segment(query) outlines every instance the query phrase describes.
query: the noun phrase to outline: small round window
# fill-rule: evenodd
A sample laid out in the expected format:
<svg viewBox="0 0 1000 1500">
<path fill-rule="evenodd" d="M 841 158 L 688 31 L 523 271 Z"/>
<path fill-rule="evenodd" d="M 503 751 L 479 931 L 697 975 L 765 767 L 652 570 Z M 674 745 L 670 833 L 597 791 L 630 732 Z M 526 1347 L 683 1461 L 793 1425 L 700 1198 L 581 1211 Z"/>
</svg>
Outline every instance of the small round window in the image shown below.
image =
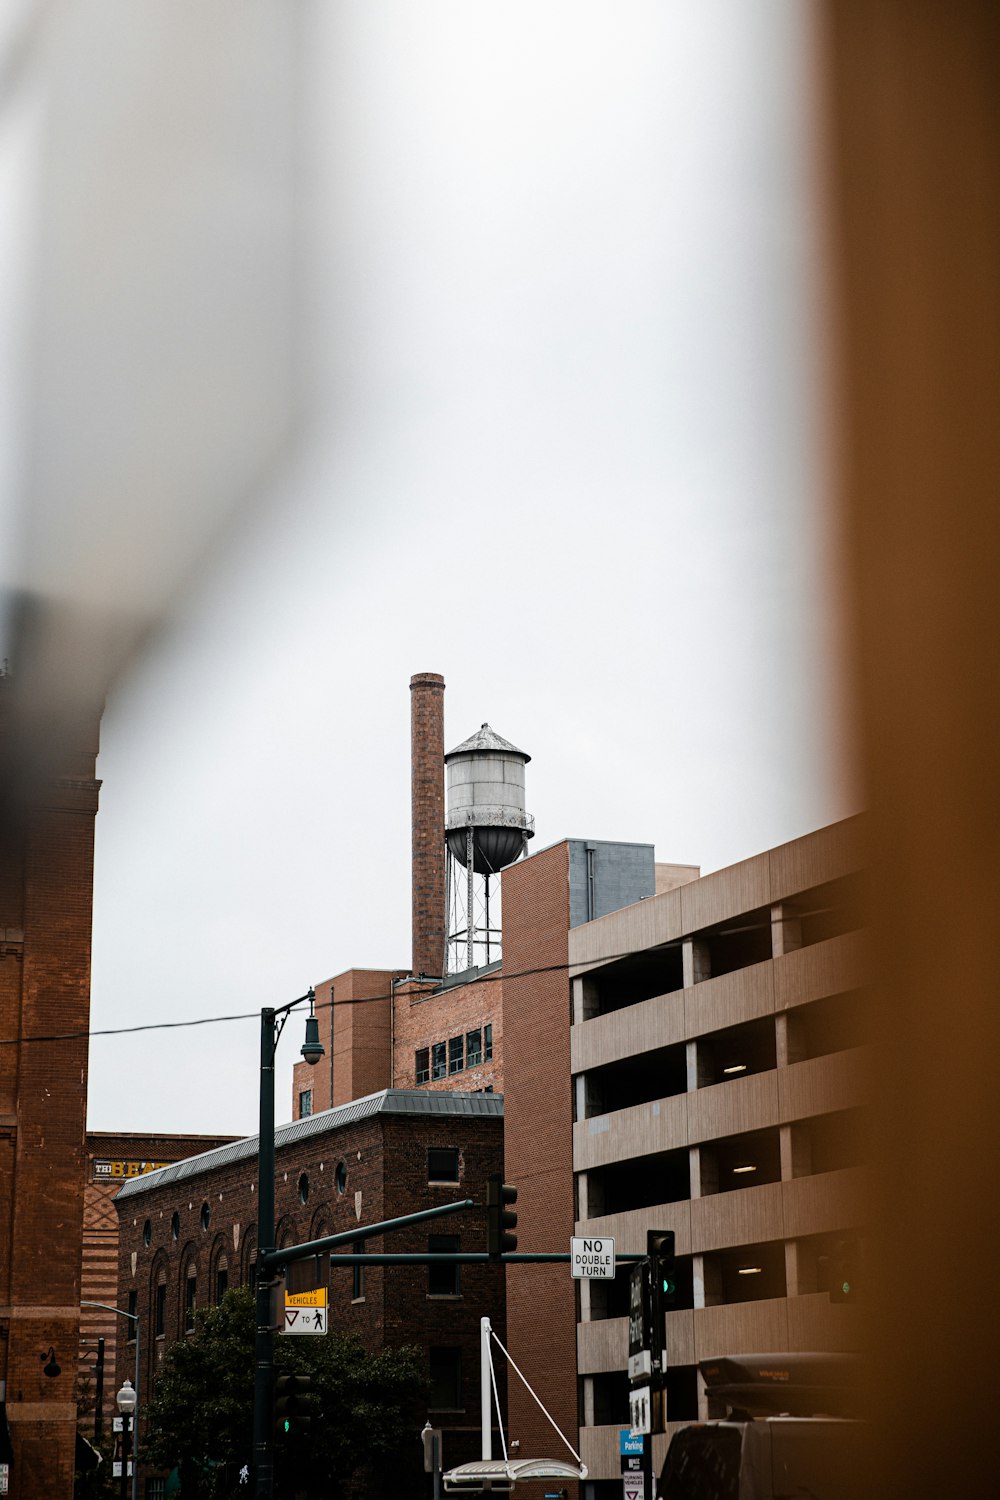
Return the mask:
<svg viewBox="0 0 1000 1500">
<path fill-rule="evenodd" d="M 304 1204 L 307 1202 L 309 1195 L 309 1179 L 307 1174 L 303 1171 L 298 1180 L 298 1191 L 300 1202 Z"/>
<path fill-rule="evenodd" d="M 143 1228 L 143 1240 L 144 1246 L 148 1247 L 151 1242 L 151 1221 L 147 1218 L 144 1223 Z"/>
<path fill-rule="evenodd" d="M 336 1189 L 339 1194 L 343 1194 L 346 1190 L 347 1182 L 347 1170 L 344 1161 L 339 1161 L 335 1170 L 335 1183 Z"/>
<path fill-rule="evenodd" d="M 176 1210 L 172 1215 L 171 1224 L 171 1234 L 174 1241 L 179 1240 L 179 1235 L 180 1223 L 179 1214 Z"/>
<path fill-rule="evenodd" d="M 211 1213 L 209 1204 L 206 1200 L 201 1207 L 200 1221 L 203 1231 L 208 1231 L 210 1224 Z"/>
</svg>

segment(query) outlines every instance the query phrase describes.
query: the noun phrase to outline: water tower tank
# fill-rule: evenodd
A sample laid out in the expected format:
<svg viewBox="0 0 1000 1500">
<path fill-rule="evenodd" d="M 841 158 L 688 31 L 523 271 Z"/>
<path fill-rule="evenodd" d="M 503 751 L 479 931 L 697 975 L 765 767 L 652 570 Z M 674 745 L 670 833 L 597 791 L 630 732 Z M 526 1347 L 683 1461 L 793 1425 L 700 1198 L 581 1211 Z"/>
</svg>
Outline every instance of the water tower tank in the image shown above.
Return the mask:
<svg viewBox="0 0 1000 1500">
<path fill-rule="evenodd" d="M 525 766 L 531 757 L 501 737 L 485 722 L 479 731 L 446 755 L 446 839 L 449 850 L 458 863 L 467 867 L 469 830 L 472 830 L 473 870 L 482 876 L 497 873 L 520 857 L 526 839 L 534 836 L 533 819 L 525 811 Z"/>
</svg>

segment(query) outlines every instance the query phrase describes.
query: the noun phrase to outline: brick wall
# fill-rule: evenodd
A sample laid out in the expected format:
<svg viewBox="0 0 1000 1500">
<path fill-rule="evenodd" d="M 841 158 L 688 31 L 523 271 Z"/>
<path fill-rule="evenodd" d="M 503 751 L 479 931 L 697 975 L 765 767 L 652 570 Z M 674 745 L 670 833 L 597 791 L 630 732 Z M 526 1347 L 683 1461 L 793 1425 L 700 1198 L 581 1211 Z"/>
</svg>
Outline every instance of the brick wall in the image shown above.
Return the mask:
<svg viewBox="0 0 1000 1500">
<path fill-rule="evenodd" d="M 118 1217 L 113 1201 L 124 1180 L 119 1171 L 129 1172 L 145 1165 L 177 1161 L 221 1145 L 233 1137 L 213 1137 L 89 1132 L 86 1138 L 86 1156 L 81 1287 L 81 1302 L 100 1302 L 112 1307 L 124 1305 L 118 1301 Z M 104 1433 L 111 1432 L 110 1420 L 116 1414 L 115 1391 L 116 1352 L 119 1329 L 127 1342 L 126 1320 L 102 1308 L 81 1307 L 80 1325 L 78 1426 L 86 1437 L 94 1436 L 96 1395 L 95 1370 L 98 1338 L 105 1338 L 105 1374 L 102 1413 Z M 113 1173 L 106 1175 L 98 1168 L 103 1164 L 112 1163 Z"/>
<path fill-rule="evenodd" d="M 300 1118 L 300 1094 L 311 1089 L 313 1114 L 391 1086 L 392 984 L 403 971 L 352 969 L 315 987 L 320 1036 L 326 1051 L 316 1066 L 297 1062 L 293 1070 L 292 1119 Z"/>
<path fill-rule="evenodd" d="M 470 1030 L 492 1026 L 493 1059 L 419 1086 L 434 1090 L 458 1089 L 474 1092 L 491 1088 L 496 1093 L 504 1093 L 503 1052 L 503 983 L 499 971 L 494 976 L 440 991 L 428 991 L 425 987 L 404 984 L 397 987 L 393 1028 L 393 1088 L 415 1087 L 415 1051 L 460 1035 L 464 1038 Z"/>
<path fill-rule="evenodd" d="M 411 677 L 411 802 L 412 824 L 412 973 L 438 977 L 443 973 L 445 934 L 444 749 L 443 702 L 445 683 L 439 674 L 423 673 Z"/>
<path fill-rule="evenodd" d="M 19 1045 L 0 1049 L 0 1311 L 0 1378 L 4 1379 L 14 1450 L 10 1493 L 21 1500 L 68 1500 L 72 1493 L 76 1421 L 75 1390 L 79 1329 L 94 823 L 99 784 L 94 778 L 99 715 L 81 727 L 72 752 L 65 749 L 58 774 L 36 782 L 19 808 L 7 803 L 0 836 L 0 1035 L 20 1038 Z M 43 1373 L 51 1347 L 61 1372 L 51 1379 Z M 67 1040 L 34 1042 L 30 1038 L 65 1035 Z M 0 697 L 8 698 L 10 682 L 0 681 Z"/>
<path fill-rule="evenodd" d="M 503 873 L 504 969 L 505 1180 L 518 1187 L 518 1250 L 567 1252 L 574 1227 L 571 1086 L 569 1050 L 570 988 L 566 969 L 527 975 L 524 971 L 566 964 L 569 915 L 569 846 L 563 842 L 509 868 Z M 568 1265 L 512 1266 L 507 1271 L 508 1327 L 511 1353 L 563 1432 L 575 1446 L 578 1423 L 576 1364 L 576 1297 Z M 518 1380 L 510 1385 L 510 1424 L 523 1456 L 565 1456 L 565 1451 Z"/>
<path fill-rule="evenodd" d="M 294 1244 L 467 1197 L 484 1202 L 486 1178 L 502 1166 L 502 1118 L 418 1117 L 381 1114 L 278 1148 L 275 1203 L 279 1245 Z M 246 1283 L 256 1251 L 256 1155 L 180 1181 L 148 1188 L 116 1204 L 119 1218 L 119 1297 L 135 1292 L 142 1324 L 142 1397 L 170 1342 L 184 1335 L 184 1291 L 189 1265 L 195 1268 L 198 1306 L 214 1299 L 219 1258 L 226 1256 L 230 1287 Z M 363 1297 L 355 1300 L 352 1268 L 331 1268 L 330 1327 L 357 1333 L 369 1349 L 414 1344 L 426 1351 L 438 1344 L 461 1349 L 465 1411 L 428 1414 L 444 1431 L 445 1461 L 451 1465 L 478 1456 L 479 1390 L 478 1338 L 480 1317 L 487 1312 L 503 1339 L 505 1330 L 503 1271 L 492 1267 L 463 1267 L 459 1298 L 429 1298 L 427 1267 L 365 1268 Z M 367 1243 L 370 1251 L 426 1251 L 428 1232 L 460 1234 L 463 1249 L 485 1249 L 485 1215 L 479 1209 Z M 428 1182 L 428 1146 L 457 1146 L 460 1166 L 459 1183 Z M 153 1324 L 155 1288 L 161 1273 L 166 1287 L 165 1333 L 157 1338 Z M 116 1381 L 133 1374 L 134 1345 L 119 1344 Z M 301 1202 L 299 1183 L 303 1172 L 310 1182 L 307 1202 Z M 209 1206 L 209 1229 L 201 1228 L 204 1204 Z"/>
</svg>

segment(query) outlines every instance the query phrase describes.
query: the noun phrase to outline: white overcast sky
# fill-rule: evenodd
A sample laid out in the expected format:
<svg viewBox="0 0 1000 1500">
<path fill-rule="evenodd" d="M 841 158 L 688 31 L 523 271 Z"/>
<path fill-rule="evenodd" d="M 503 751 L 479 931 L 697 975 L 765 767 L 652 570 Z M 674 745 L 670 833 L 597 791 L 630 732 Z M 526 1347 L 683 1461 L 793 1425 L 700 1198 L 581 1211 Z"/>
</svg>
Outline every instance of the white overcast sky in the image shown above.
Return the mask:
<svg viewBox="0 0 1000 1500">
<path fill-rule="evenodd" d="M 109 703 L 103 726 L 95 884 L 92 1019 L 95 1028 L 259 1010 L 349 966 L 405 966 L 409 959 L 409 675 L 442 671 L 449 746 L 486 721 L 532 755 L 526 785 L 539 848 L 567 835 L 655 842 L 657 857 L 719 868 L 855 810 L 841 770 L 842 730 L 830 581 L 833 542 L 822 511 L 820 307 L 810 6 L 795 0 L 508 4 L 351 0 L 313 12 L 304 113 L 311 155 L 304 183 L 312 271 L 314 411 L 298 464 L 193 588 L 173 624 Z M 248 1132 L 256 1128 L 258 1026 L 253 1021 L 92 1041 L 89 1120 L 94 1129 Z M 276 1113 L 287 1119 L 301 1026 L 294 1020 L 282 1042 Z"/>
</svg>

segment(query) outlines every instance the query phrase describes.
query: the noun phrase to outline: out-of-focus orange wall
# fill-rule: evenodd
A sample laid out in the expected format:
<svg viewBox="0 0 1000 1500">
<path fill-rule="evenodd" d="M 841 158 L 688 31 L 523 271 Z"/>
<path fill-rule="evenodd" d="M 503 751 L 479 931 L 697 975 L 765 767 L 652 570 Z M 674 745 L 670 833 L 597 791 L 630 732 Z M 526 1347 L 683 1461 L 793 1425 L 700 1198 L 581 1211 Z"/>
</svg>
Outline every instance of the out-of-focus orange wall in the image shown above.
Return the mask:
<svg viewBox="0 0 1000 1500">
<path fill-rule="evenodd" d="M 875 1446 L 871 1493 L 883 1497 L 968 1497 L 1000 1493 L 995 1374 L 998 1345 L 998 1132 L 1000 1107 L 1000 754 L 1000 5 L 990 0 L 829 0 L 821 7 L 822 93 L 835 373 L 832 392 L 833 483 L 847 538 L 846 604 L 853 641 L 861 761 L 872 815 L 871 969 L 879 1029 L 873 1255 L 866 1302 L 874 1363 Z"/>
</svg>

